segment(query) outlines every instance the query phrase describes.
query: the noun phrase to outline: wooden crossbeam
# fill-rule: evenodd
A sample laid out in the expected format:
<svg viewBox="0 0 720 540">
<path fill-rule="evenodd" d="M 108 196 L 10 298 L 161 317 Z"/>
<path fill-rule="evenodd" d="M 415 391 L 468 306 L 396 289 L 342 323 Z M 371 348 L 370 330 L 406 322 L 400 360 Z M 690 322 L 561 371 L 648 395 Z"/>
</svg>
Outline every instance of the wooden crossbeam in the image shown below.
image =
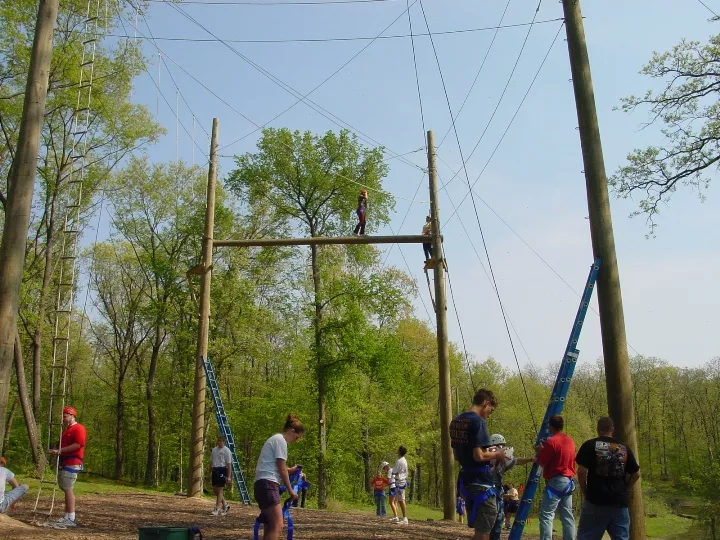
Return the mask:
<svg viewBox="0 0 720 540">
<path fill-rule="evenodd" d="M 429 243 L 431 238 L 424 235 L 377 236 L 369 236 L 362 235 L 358 236 L 326 237 L 296 238 L 275 239 L 267 238 L 234 240 L 230 239 L 226 240 L 214 240 L 212 244 L 216 247 L 256 247 L 279 246 L 305 245 L 360 244 Z"/>
</svg>

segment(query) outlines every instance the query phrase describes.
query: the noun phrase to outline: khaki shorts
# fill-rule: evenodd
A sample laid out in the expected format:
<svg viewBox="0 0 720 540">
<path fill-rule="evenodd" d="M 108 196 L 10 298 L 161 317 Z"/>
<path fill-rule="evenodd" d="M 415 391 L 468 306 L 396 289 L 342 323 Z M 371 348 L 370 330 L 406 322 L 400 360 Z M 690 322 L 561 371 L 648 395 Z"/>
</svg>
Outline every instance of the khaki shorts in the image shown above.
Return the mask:
<svg viewBox="0 0 720 540">
<path fill-rule="evenodd" d="M 487 486 L 475 484 L 470 484 L 467 488 L 470 495 L 466 500 L 466 512 L 468 519 L 468 526 L 475 529 L 476 533 L 485 535 L 490 533 L 494 526 L 497 516 L 496 496 L 490 495 L 485 501 L 478 505 L 473 502 L 473 495 L 479 494 L 485 491 Z"/>
<path fill-rule="evenodd" d="M 78 476 L 78 472 L 71 472 L 61 468 L 58 473 L 58 483 L 59 487 L 63 490 L 71 490 L 73 489 Z"/>
</svg>

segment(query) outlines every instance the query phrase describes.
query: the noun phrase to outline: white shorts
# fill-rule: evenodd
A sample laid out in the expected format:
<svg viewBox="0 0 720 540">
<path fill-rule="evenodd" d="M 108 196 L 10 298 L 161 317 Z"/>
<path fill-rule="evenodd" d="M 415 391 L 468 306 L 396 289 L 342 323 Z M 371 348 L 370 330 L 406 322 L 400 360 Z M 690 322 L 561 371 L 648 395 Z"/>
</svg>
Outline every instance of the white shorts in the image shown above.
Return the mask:
<svg viewBox="0 0 720 540">
<path fill-rule="evenodd" d="M 405 483 L 402 489 L 396 486 L 395 495 L 395 497 L 394 497 L 396 501 L 405 501 L 405 491 L 407 487 L 407 483 Z"/>
</svg>

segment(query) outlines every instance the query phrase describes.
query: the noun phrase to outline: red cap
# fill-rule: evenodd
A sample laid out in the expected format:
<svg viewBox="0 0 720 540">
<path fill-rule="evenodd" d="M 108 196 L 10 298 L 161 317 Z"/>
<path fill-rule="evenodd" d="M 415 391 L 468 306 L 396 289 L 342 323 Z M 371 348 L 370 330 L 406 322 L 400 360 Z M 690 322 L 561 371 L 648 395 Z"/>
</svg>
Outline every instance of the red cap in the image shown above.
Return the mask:
<svg viewBox="0 0 720 540">
<path fill-rule="evenodd" d="M 63 409 L 63 414 L 69 414 L 73 416 L 77 416 L 77 413 L 74 407 L 68 406 Z"/>
<path fill-rule="evenodd" d="M 7 465 L 7 461 L 5 457 L 0 457 L 0 466 L 5 466 Z"/>
</svg>

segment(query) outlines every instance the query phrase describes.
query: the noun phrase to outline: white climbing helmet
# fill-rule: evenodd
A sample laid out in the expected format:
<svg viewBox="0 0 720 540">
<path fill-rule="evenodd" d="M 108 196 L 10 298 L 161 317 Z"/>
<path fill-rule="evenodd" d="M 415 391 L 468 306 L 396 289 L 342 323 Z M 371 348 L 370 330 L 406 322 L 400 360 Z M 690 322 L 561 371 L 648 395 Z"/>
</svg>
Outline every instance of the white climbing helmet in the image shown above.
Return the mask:
<svg viewBox="0 0 720 540">
<path fill-rule="evenodd" d="M 506 445 L 506 441 L 503 435 L 499 434 L 493 434 L 490 438 L 491 445 L 495 446 L 500 445 Z"/>
</svg>

